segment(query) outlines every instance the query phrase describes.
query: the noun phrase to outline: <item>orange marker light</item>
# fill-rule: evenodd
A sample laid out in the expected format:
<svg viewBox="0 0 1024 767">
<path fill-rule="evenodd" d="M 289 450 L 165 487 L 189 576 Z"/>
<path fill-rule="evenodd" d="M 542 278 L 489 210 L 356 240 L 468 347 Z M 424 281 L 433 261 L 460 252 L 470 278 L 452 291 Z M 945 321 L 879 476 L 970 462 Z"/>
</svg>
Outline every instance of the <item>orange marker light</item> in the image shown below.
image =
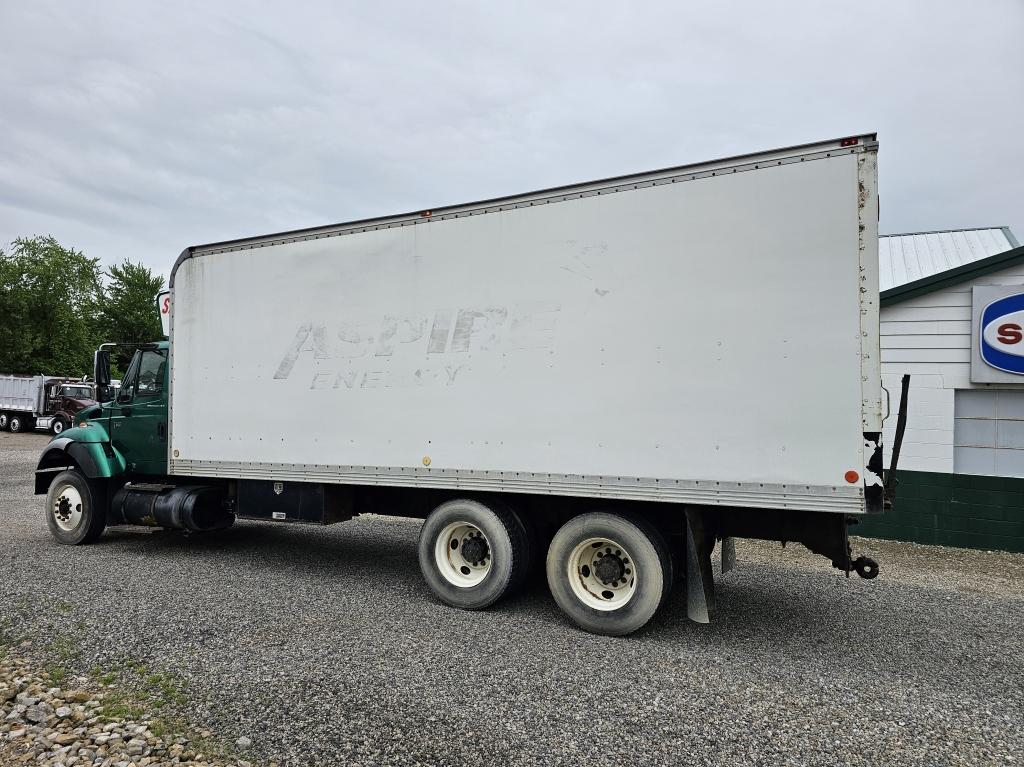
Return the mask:
<svg viewBox="0 0 1024 767">
<path fill-rule="evenodd" d="M 845 479 L 848 483 L 853 484 L 858 482 L 860 478 L 859 473 L 853 470 L 849 470 L 844 474 Z"/>
</svg>

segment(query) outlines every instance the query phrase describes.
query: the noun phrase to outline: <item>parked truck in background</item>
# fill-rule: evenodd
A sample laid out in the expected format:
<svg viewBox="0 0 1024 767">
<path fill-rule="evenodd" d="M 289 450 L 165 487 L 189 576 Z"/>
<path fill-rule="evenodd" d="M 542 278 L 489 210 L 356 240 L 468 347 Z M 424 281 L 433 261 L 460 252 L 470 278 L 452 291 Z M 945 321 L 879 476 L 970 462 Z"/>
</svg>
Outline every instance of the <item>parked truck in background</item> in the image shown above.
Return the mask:
<svg viewBox="0 0 1024 767">
<path fill-rule="evenodd" d="M 0 429 L 15 432 L 35 429 L 49 431 L 58 435 L 71 426 L 76 413 L 96 403 L 94 389 L 91 384 L 72 379 L 53 376 L 30 376 L 0 375 Z"/>
<path fill-rule="evenodd" d="M 800 542 L 844 572 L 874 577 L 877 563 L 851 553 L 847 531 L 861 516 L 883 512 L 875 136 L 859 136 L 461 205 L 187 248 L 175 264 L 160 307 L 170 339 L 138 349 L 116 398 L 79 413 L 80 424 L 51 441 L 37 465 L 36 493 L 46 493 L 47 523 L 57 540 L 71 545 L 95 540 L 107 525 L 138 524 L 197 531 L 227 528 L 238 517 L 277 523 L 330 524 L 369 512 L 425 518 L 418 542 L 418 564 L 433 594 L 453 606 L 481 610 L 514 590 L 534 568 L 543 568 L 556 603 L 582 628 L 604 634 L 627 634 L 646 624 L 674 587 L 684 588 L 689 617 L 705 623 L 715 610 L 711 555 L 719 547 L 725 572 L 733 566 L 734 537 Z M 109 381 L 108 351 L 96 355 L 97 383 Z"/>
</svg>

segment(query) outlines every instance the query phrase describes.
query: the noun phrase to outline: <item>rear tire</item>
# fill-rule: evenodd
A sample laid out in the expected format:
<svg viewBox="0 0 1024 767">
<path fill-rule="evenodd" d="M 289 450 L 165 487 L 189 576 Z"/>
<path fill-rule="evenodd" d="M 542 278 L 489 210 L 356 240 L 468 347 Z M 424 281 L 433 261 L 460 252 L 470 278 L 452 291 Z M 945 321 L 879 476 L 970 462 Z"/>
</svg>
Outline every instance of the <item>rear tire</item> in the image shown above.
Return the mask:
<svg viewBox="0 0 1024 767">
<path fill-rule="evenodd" d="M 13 414 L 9 417 L 8 426 L 11 433 L 18 433 L 22 431 L 24 424 L 20 415 Z"/>
<path fill-rule="evenodd" d="M 98 539 L 104 530 L 106 522 L 105 494 L 103 485 L 89 480 L 75 470 L 69 470 L 60 473 L 53 479 L 46 497 L 46 517 L 49 530 L 57 541 L 66 545 L 76 545 L 90 543 Z"/>
<path fill-rule="evenodd" d="M 0 413 L 0 431 L 7 430 L 9 422 L 9 417 L 7 413 Z"/>
<path fill-rule="evenodd" d="M 667 599 L 674 579 L 672 556 L 664 538 L 655 527 L 642 518 L 603 512 L 592 512 L 571 519 L 558 530 L 549 547 L 546 565 L 548 584 L 555 601 L 567 616 L 583 629 L 598 634 L 617 636 L 629 634 L 643 627 Z"/>
<path fill-rule="evenodd" d="M 445 603 L 462 609 L 479 610 L 490 606 L 520 586 L 527 570 L 529 557 L 529 544 L 524 526 L 514 513 L 498 503 L 483 503 L 468 499 L 456 499 L 440 505 L 427 518 L 420 532 L 418 546 L 420 568 L 432 592 Z"/>
</svg>

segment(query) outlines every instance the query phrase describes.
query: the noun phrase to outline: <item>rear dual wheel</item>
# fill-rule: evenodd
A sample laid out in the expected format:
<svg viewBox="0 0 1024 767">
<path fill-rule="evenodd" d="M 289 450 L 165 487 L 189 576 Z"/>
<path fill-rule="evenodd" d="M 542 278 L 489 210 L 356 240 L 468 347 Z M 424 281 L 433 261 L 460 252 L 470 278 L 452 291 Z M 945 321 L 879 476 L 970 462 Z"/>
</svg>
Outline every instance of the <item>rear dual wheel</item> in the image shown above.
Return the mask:
<svg viewBox="0 0 1024 767">
<path fill-rule="evenodd" d="M 582 628 L 593 633 L 616 636 L 632 633 L 646 624 L 667 599 L 673 582 L 673 565 L 670 550 L 664 538 L 654 526 L 642 518 L 602 512 L 594 512 L 575 517 L 562 526 L 555 535 L 548 550 L 546 565 L 549 588 L 556 602 L 566 615 Z"/>
<path fill-rule="evenodd" d="M 488 607 L 521 586 L 529 567 L 531 553 L 526 528 L 516 514 L 499 503 L 457 499 L 442 504 L 430 514 L 421 529 L 418 544 L 420 568 L 430 588 L 438 598 L 450 605 L 464 609 L 477 610 Z"/>
<path fill-rule="evenodd" d="M 546 566 L 548 584 L 557 604 L 576 624 L 590 632 L 607 635 L 628 635 L 645 625 L 668 598 L 675 574 L 670 548 L 657 528 L 639 516 L 594 512 L 572 518 L 557 531 L 548 548 Z M 516 589 L 524 580 L 533 557 L 532 537 L 520 517 L 499 503 L 460 499 L 442 504 L 429 515 L 420 532 L 418 547 L 420 569 L 434 594 L 449 605 L 470 610 L 485 609 Z"/>
</svg>

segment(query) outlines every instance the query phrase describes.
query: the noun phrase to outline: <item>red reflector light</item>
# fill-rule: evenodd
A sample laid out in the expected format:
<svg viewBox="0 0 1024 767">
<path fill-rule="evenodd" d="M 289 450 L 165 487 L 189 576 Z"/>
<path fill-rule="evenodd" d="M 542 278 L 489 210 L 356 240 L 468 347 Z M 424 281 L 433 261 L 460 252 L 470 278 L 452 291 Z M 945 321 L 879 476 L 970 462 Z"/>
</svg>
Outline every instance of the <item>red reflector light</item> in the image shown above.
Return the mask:
<svg viewBox="0 0 1024 767">
<path fill-rule="evenodd" d="M 845 473 L 844 477 L 847 482 L 851 484 L 857 483 L 860 478 L 858 472 L 853 470 L 849 470 Z"/>
<path fill-rule="evenodd" d="M 841 147 L 853 146 L 858 144 L 859 142 L 858 138 L 852 137 L 841 140 Z"/>
</svg>

